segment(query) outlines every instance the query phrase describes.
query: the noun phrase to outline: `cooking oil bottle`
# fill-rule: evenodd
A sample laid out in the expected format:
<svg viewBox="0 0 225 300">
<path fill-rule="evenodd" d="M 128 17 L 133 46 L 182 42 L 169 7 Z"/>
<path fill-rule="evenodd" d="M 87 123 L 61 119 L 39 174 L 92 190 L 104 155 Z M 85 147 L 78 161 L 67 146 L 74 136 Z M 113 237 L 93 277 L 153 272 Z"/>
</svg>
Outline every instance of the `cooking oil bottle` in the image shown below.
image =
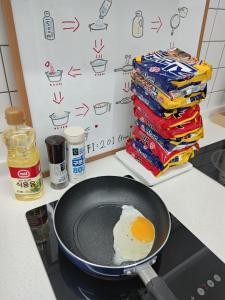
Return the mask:
<svg viewBox="0 0 225 300">
<path fill-rule="evenodd" d="M 42 196 L 43 192 L 43 184 L 41 172 L 40 167 L 40 157 L 39 152 L 36 146 L 35 141 L 36 137 L 35 132 L 31 127 L 25 125 L 25 116 L 24 112 L 20 108 L 14 107 L 10 107 L 6 109 L 5 114 L 6 120 L 9 126 L 3 133 L 3 140 L 6 145 L 8 150 L 8 154 L 7 161 L 11 177 L 16 198 L 19 200 L 33 200 L 38 198 Z"/>
</svg>

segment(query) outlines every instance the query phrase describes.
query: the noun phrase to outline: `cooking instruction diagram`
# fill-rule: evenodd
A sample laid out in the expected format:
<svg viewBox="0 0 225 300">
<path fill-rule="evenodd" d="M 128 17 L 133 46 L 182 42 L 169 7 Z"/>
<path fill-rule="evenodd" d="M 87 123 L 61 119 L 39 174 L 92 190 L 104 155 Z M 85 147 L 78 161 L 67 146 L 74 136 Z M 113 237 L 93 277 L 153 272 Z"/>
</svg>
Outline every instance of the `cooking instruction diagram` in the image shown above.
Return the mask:
<svg viewBox="0 0 225 300">
<path fill-rule="evenodd" d="M 75 17 L 71 20 L 66 20 L 62 21 L 62 29 L 65 30 L 74 32 L 78 30 L 80 26 L 80 23 L 76 17 Z"/>
<path fill-rule="evenodd" d="M 133 66 L 131 62 L 132 56 L 133 55 L 130 55 L 126 54 L 125 57 L 125 64 L 121 67 L 114 69 L 114 72 L 123 72 L 123 74 L 129 75 L 133 70 Z"/>
<path fill-rule="evenodd" d="M 62 94 L 60 90 L 57 94 L 57 92 L 54 92 L 54 96 L 53 101 L 54 102 L 58 104 L 60 104 L 64 99 L 63 95 Z"/>
<path fill-rule="evenodd" d="M 92 31 L 107 30 L 108 26 L 108 24 L 104 22 L 104 19 L 107 15 L 109 11 L 112 4 L 112 0 L 104 0 L 99 10 L 99 14 L 98 18 L 95 22 L 88 25 L 91 32 Z"/>
<path fill-rule="evenodd" d="M 44 161 L 42 165 L 47 166 L 46 148 L 43 144 L 43 138 L 54 133 L 63 134 L 63 128 L 79 125 L 85 128 L 87 151 L 88 156 L 96 155 L 123 146 L 127 138 L 131 133 L 130 127 L 133 123 L 131 82 L 130 75 L 133 70 L 133 59 L 137 56 L 159 49 L 167 49 L 179 45 L 178 37 L 185 36 L 186 25 L 190 22 L 190 29 L 193 23 L 193 13 L 194 9 L 188 1 L 184 2 L 179 6 L 177 0 L 166 1 L 143 0 L 138 2 L 134 0 L 117 1 L 113 0 L 67 0 L 63 1 L 57 0 L 36 1 L 32 0 L 20 2 L 11 0 L 18 32 L 18 41 L 22 60 L 24 65 L 29 67 L 33 72 L 27 72 L 28 68 L 24 68 L 24 76 L 26 81 L 33 124 L 37 133 L 37 141 Z M 187 45 L 198 45 L 200 28 L 194 28 L 191 41 Z M 18 12 L 22 10 L 27 11 L 26 18 Z M 23 30 L 29 28 L 33 25 L 32 30 Z M 30 43 L 35 39 L 35 43 Z M 40 114 L 42 118 L 40 123 Z"/>
<path fill-rule="evenodd" d="M 124 54 L 124 63 L 115 67 L 108 72 L 114 72 L 115 76 L 121 74 L 127 77 L 121 80 L 125 83 L 122 89 L 122 97 L 118 96 L 114 101 L 97 101 L 92 104 L 88 101 L 82 101 L 75 106 L 73 110 L 66 110 L 59 112 L 54 112 L 49 115 L 52 125 L 56 129 L 61 129 L 67 127 L 70 119 L 83 120 L 90 119 L 90 114 L 99 117 L 104 117 L 112 112 L 112 105 L 119 106 L 121 105 L 125 107 L 132 103 L 130 85 L 131 87 L 130 79 L 128 79 L 133 69 L 132 58 L 132 54 Z M 109 59 L 108 61 L 104 54 L 106 49 L 105 38 L 97 33 L 107 32 L 108 24 L 106 21 L 112 5 L 112 0 L 105 0 L 101 2 L 98 13 L 96 17 L 96 21 L 88 24 L 89 31 L 92 35 L 96 34 L 92 47 L 92 53 L 93 57 L 89 61 L 92 71 L 95 76 L 102 76 L 106 74 Z M 141 8 L 136 10 L 132 19 L 131 26 L 132 37 L 139 39 L 144 37 L 144 25 L 145 23 L 146 36 L 150 31 L 159 34 L 163 26 L 162 17 L 157 14 L 153 17 L 147 19 L 146 12 Z M 69 68 L 61 67 L 55 67 L 49 60 L 45 62 L 46 69 L 45 74 L 51 86 L 55 88 L 62 84 L 63 80 L 79 78 L 82 74 L 85 78 L 85 72 L 81 73 L 81 66 L 73 64 Z M 43 19 L 44 37 L 49 40 L 54 40 L 56 35 L 55 31 L 54 20 L 49 10 L 45 10 Z M 186 17 L 188 13 L 188 7 L 178 7 L 177 12 L 173 14 L 170 20 L 171 36 L 180 25 L 181 19 Z M 80 29 L 81 23 L 78 16 L 72 18 L 68 17 L 61 21 L 61 29 L 72 33 L 76 32 Z M 65 102 L 65 98 L 61 89 L 53 92 L 52 102 L 56 105 L 61 105 Z M 86 140 L 88 141 L 90 134 L 91 123 L 85 128 Z M 174 41 L 170 42 L 170 48 L 174 45 Z M 113 145 L 113 139 L 111 139 L 109 144 Z M 99 127 L 99 123 L 95 126 L 95 130 Z"/>
<path fill-rule="evenodd" d="M 61 69 L 55 69 L 50 61 L 46 61 L 45 63 L 45 67 L 49 70 L 45 72 L 45 74 L 47 78 L 50 83 L 50 86 L 55 86 L 62 85 L 61 80 L 62 80 L 63 70 Z"/>
<path fill-rule="evenodd" d="M 188 14 L 188 8 L 186 7 L 178 7 L 178 12 L 172 15 L 171 20 L 170 18 L 171 35 L 174 35 L 175 30 L 177 30 L 181 23 L 182 19 L 186 18 Z"/>
<path fill-rule="evenodd" d="M 143 11 L 139 10 L 135 12 L 135 15 L 132 22 L 132 36 L 135 38 L 139 38 L 143 37 L 144 33 L 144 18 L 142 14 L 142 12 Z"/>
<path fill-rule="evenodd" d="M 105 46 L 103 39 L 98 40 L 100 41 L 95 40 L 94 44 L 93 49 L 96 59 L 90 62 L 92 68 L 94 72 L 95 76 L 100 76 L 105 74 L 105 72 L 108 60 L 104 59 L 102 53 Z"/>
<path fill-rule="evenodd" d="M 48 11 L 44 11 L 43 24 L 44 31 L 44 35 L 45 39 L 46 39 L 50 41 L 55 39 L 55 35 L 54 22 L 53 18 L 50 16 L 50 12 Z"/>
<path fill-rule="evenodd" d="M 131 93 L 130 90 L 130 81 L 127 82 L 126 83 L 125 81 L 124 86 L 122 90 L 125 94 L 125 95 L 121 100 L 117 101 L 116 100 L 116 104 L 128 104 L 132 102 L 130 94 Z"/>
<path fill-rule="evenodd" d="M 81 70 L 80 68 L 77 68 L 73 66 L 71 66 L 67 74 L 72 77 L 75 78 L 78 76 L 82 75 Z"/>
<path fill-rule="evenodd" d="M 153 30 L 157 33 L 159 32 L 162 27 L 163 24 L 161 19 L 160 16 L 157 16 L 157 19 L 153 21 L 151 21 L 151 30 Z"/>
<path fill-rule="evenodd" d="M 68 124 L 69 120 L 70 113 L 69 111 L 66 111 L 58 113 L 53 113 L 49 115 L 49 117 L 52 123 L 53 127 L 55 130 L 62 129 L 66 128 Z"/>
<path fill-rule="evenodd" d="M 95 114 L 96 115 L 102 115 L 108 113 L 106 112 L 110 112 L 111 108 L 111 103 L 109 102 L 100 102 L 93 105 L 93 106 Z"/>
</svg>

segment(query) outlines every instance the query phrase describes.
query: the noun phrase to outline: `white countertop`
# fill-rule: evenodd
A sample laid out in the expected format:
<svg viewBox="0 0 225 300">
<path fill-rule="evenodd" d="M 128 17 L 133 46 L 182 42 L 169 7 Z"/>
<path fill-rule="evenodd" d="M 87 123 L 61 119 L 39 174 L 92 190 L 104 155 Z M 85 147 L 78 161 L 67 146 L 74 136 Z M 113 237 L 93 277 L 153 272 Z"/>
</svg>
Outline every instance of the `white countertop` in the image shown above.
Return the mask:
<svg viewBox="0 0 225 300">
<path fill-rule="evenodd" d="M 31 209 L 58 199 L 66 190 L 57 191 L 50 188 L 48 178 L 44 180 L 45 188 L 45 194 L 41 199 L 30 202 L 22 202 L 15 200 L 7 170 L 4 165 L 0 165 L 0 240 L 0 299 L 9 300 L 40 300 L 53 300 L 55 297 L 50 284 L 27 222 L 25 218 L 25 213 Z M 153 187 L 166 204 L 169 210 L 208 247 L 221 259 L 225 262 L 225 188 L 194 168 L 192 170 Z M 105 175 L 116 175 L 121 176 L 130 174 L 139 179 L 112 155 L 100 160 L 92 162 L 87 165 L 87 177 L 91 177 Z M 204 120 L 205 134 L 205 138 L 200 142 L 201 146 L 207 145 L 217 141 L 225 139 L 225 129 L 211 122 L 208 117 L 208 113 L 205 113 Z M 67 189 L 73 186 L 69 185 Z"/>
</svg>

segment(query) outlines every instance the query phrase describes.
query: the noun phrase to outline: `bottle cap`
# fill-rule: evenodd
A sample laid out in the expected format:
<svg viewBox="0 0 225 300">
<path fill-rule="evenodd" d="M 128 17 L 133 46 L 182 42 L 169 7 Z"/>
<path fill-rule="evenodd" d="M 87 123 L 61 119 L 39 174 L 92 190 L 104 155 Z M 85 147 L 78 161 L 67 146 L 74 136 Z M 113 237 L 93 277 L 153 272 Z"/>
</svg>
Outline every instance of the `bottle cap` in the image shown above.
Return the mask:
<svg viewBox="0 0 225 300">
<path fill-rule="evenodd" d="M 53 135 L 46 138 L 45 141 L 48 153 L 48 156 L 50 163 L 55 164 L 57 164 L 63 162 L 65 159 L 65 139 L 63 136 L 57 135 Z"/>
<path fill-rule="evenodd" d="M 72 126 L 65 129 L 64 132 L 66 139 L 69 143 L 82 143 L 84 141 L 85 137 L 85 132 L 83 128 L 78 126 Z"/>
<path fill-rule="evenodd" d="M 26 119 L 24 111 L 21 108 L 13 106 L 8 108 L 5 111 L 5 118 L 7 122 L 8 125 L 19 125 L 24 123 Z"/>
<path fill-rule="evenodd" d="M 138 10 L 137 12 L 136 10 L 136 14 L 135 12 L 136 16 L 142 16 L 142 11 Z"/>
<path fill-rule="evenodd" d="M 51 16 L 50 15 L 50 12 L 48 11 L 44 11 L 44 15 L 47 17 Z"/>
<path fill-rule="evenodd" d="M 64 131 L 65 137 L 68 142 L 73 143 L 80 143 L 84 141 L 85 136 L 85 132 L 83 128 L 78 126 L 73 126 L 66 128 Z"/>
</svg>

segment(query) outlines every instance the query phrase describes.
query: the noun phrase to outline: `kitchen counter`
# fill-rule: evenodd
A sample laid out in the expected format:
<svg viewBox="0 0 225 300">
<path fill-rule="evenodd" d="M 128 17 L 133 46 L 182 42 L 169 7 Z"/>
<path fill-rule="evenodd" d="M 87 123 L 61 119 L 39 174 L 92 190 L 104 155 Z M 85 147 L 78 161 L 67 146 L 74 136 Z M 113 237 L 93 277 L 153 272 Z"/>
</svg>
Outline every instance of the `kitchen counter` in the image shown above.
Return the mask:
<svg viewBox="0 0 225 300">
<path fill-rule="evenodd" d="M 1 221 L 0 232 L 1 241 L 0 246 L 0 299 L 9 300 L 31 300 L 51 300 L 55 299 L 52 289 L 25 217 L 25 213 L 31 209 L 58 199 L 64 193 L 66 189 L 58 191 L 51 189 L 48 178 L 44 179 L 45 189 L 45 194 L 41 199 L 30 202 L 24 202 L 16 201 L 13 194 L 6 166 L 3 164 L 0 165 L 0 217 Z M 194 168 L 193 169 L 158 185 L 153 188 L 163 200 L 172 214 L 173 214 L 207 246 L 222 260 L 225 261 L 225 188 Z M 121 176 L 130 174 L 138 180 L 138 178 L 113 156 L 109 156 L 100 160 L 92 162 L 87 165 L 87 178 L 96 176 L 107 175 L 116 175 Z M 205 131 L 205 137 L 200 143 L 201 147 L 217 141 L 225 139 L 225 128 L 218 126 L 209 119 L 210 111 L 203 116 Z M 71 188 L 71 184 L 67 188 Z"/>
</svg>

